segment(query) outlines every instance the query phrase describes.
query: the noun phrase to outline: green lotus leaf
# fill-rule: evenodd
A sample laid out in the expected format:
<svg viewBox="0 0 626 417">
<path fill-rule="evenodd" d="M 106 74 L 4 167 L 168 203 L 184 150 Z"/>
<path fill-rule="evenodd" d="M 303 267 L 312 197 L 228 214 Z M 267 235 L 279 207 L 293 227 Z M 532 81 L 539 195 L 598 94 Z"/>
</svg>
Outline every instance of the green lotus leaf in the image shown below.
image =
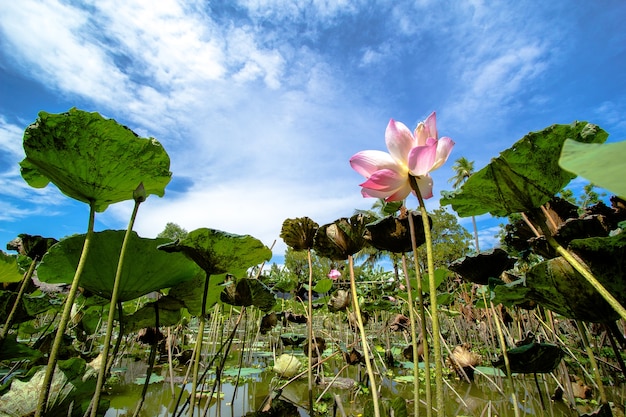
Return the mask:
<svg viewBox="0 0 626 417">
<path fill-rule="evenodd" d="M 133 231 L 127 244 L 127 253 L 121 274 L 118 297 L 120 301 L 127 301 L 157 290 L 171 287 L 179 283 L 190 280 L 201 273 L 200 269 L 181 254 L 169 254 L 158 250 L 157 247 L 169 241 L 168 239 L 153 239 L 141 238 Z M 108 230 L 94 233 L 82 276 L 80 286 L 104 298 L 111 298 L 119 257 L 120 249 L 126 232 L 122 230 Z M 71 283 L 78 263 L 86 235 L 77 235 L 62 240 L 53 246 L 44 257 L 37 270 L 39 279 L 48 283 Z"/>
<path fill-rule="evenodd" d="M 626 141 L 608 144 L 587 144 L 568 139 L 564 143 L 559 161 L 559 163 L 562 168 L 586 179 L 598 186 L 606 189 L 622 198 L 626 197 L 626 183 L 623 179 L 626 168 L 626 161 L 624 157 L 626 154 Z"/>
<path fill-rule="evenodd" d="M 17 261 L 17 256 L 13 255 L 9 255 L 1 251 L 0 252 L 0 283 L 9 283 L 20 282 L 24 275 L 20 273 Z"/>
<path fill-rule="evenodd" d="M 220 300 L 227 304 L 235 306 L 256 306 L 262 311 L 266 312 L 272 309 L 276 302 L 276 299 L 269 289 L 262 284 L 259 280 L 255 279 L 242 278 L 235 283 L 231 282 L 222 292 L 220 296 Z"/>
<path fill-rule="evenodd" d="M 438 268 L 434 270 L 435 278 L 435 290 L 442 284 L 449 274 L 448 269 Z M 422 274 L 422 280 L 421 285 L 423 293 L 430 293 L 430 285 L 428 273 Z M 418 287 L 414 284 L 413 288 L 415 289 Z M 415 283 L 416 285 L 416 280 Z"/>
<path fill-rule="evenodd" d="M 366 225 L 366 229 L 364 237 L 371 245 L 380 250 L 384 250 L 395 253 L 404 253 L 412 251 L 412 244 L 408 216 L 401 218 L 390 216 L 386 217 Z M 425 237 L 423 223 L 420 212 L 409 212 L 413 217 L 415 228 L 416 248 L 425 243 Z M 432 228 L 432 221 L 429 216 L 429 222 Z"/>
<path fill-rule="evenodd" d="M 541 206 L 547 202 L 576 176 L 562 169 L 559 165 L 559 157 L 565 139 L 571 139 L 583 143 L 603 143 L 609 135 L 598 126 L 585 122 L 575 122 L 569 125 L 554 125 L 538 132 L 531 132 L 495 158 L 484 168 L 469 177 L 459 190 L 445 193 L 441 201 L 441 205 L 451 205 L 460 217 L 476 216 L 487 213 L 502 217 L 519 212 L 525 212 Z"/>
<path fill-rule="evenodd" d="M 333 285 L 333 280 L 332 280 L 328 278 L 325 278 L 318 281 L 313 288 L 313 291 L 318 292 L 316 293 L 322 294 L 326 293 L 332 289 Z"/>
<path fill-rule="evenodd" d="M 315 234 L 319 228 L 319 225 L 308 217 L 302 217 L 304 218 L 287 219 L 284 221 L 282 226 L 280 236 L 288 246 L 297 251 L 305 250 L 313 248 Z"/>
<path fill-rule="evenodd" d="M 191 259 L 208 274 L 212 275 L 228 273 L 235 276 L 244 276 L 248 269 L 263 262 L 271 259 L 272 254 L 270 249 L 257 239 L 249 235 L 237 235 L 213 229 L 202 228 L 189 232 L 185 238 L 166 244 L 161 245 L 159 249 L 168 252 L 181 252 Z"/>
<path fill-rule="evenodd" d="M 202 313 L 202 305 L 203 293 L 206 279 L 205 274 L 200 274 L 190 280 L 179 284 L 171 288 L 168 293 L 168 297 L 171 297 L 181 302 L 186 307 L 190 314 L 197 316 Z M 226 279 L 227 274 L 210 275 L 205 311 L 207 311 L 219 301 L 221 293 L 224 287 L 222 285 Z"/>
<path fill-rule="evenodd" d="M 9 335 L 2 341 L 2 349 L 0 349 L 0 361 L 21 360 L 26 359 L 34 361 L 43 355 L 41 351 L 32 348 L 23 343 L 19 343 L 16 339 L 17 335 Z"/>
<path fill-rule="evenodd" d="M 489 278 L 498 278 L 502 272 L 512 268 L 515 265 L 516 259 L 509 256 L 507 252 L 500 248 L 495 248 L 488 251 L 464 257 L 454 261 L 447 267 L 452 271 L 458 274 L 467 281 L 483 285 L 488 284 Z"/>
<path fill-rule="evenodd" d="M 51 246 L 58 242 L 58 240 L 53 238 L 46 238 L 39 235 L 19 234 L 18 237 L 7 244 L 7 249 L 16 251 L 21 255 L 27 256 L 32 259 L 36 258 L 40 260 Z"/>
<path fill-rule="evenodd" d="M 179 323 L 182 316 L 181 311 L 183 305 L 179 300 L 166 296 L 152 303 L 148 303 L 134 313 L 124 317 L 124 329 L 125 333 L 132 333 L 144 328 L 156 326 L 156 316 L 155 305 L 158 309 L 158 320 L 159 326 L 165 327 L 175 325 Z"/>
<path fill-rule="evenodd" d="M 97 212 L 102 212 L 111 204 L 131 199 L 139 184 L 143 183 L 146 195 L 155 194 L 162 197 L 166 186 L 171 178 L 169 157 L 159 142 L 152 138 L 140 138 L 133 131 L 111 119 L 106 119 L 97 113 L 91 113 L 72 108 L 67 113 L 55 114 L 40 111 L 38 119 L 25 130 L 23 144 L 26 158 L 20 162 L 22 178 L 34 188 L 43 188 L 52 182 L 67 196 L 91 205 Z"/>
<path fill-rule="evenodd" d="M 562 258 L 558 257 L 536 265 L 527 273 L 526 286 L 528 290 L 527 297 L 564 316 L 570 318 L 593 322 L 609 322 L 619 319 L 619 315 L 589 283 Z M 598 280 L 622 305 L 626 305 L 626 234 L 622 233 L 611 237 L 600 237 L 572 240 L 568 248 L 583 259 Z M 496 292 L 498 299 L 503 296 L 504 289 L 498 288 Z"/>
<path fill-rule="evenodd" d="M 340 218 L 332 223 L 321 226 L 315 236 L 314 245 L 315 252 L 320 256 L 326 257 L 333 260 L 344 260 L 360 250 L 365 246 L 366 242 L 364 238 L 365 228 L 366 224 L 370 223 L 375 219 L 363 213 L 359 213 L 349 218 Z"/>
<path fill-rule="evenodd" d="M 52 309 L 56 309 L 60 307 L 60 302 L 56 298 L 44 293 L 37 293 L 36 295 L 24 294 L 17 306 L 13 320 L 13 324 L 23 323 L 34 318 L 39 314 L 46 312 Z M 0 290 L 0 322 L 5 322 L 15 302 L 17 296 L 16 292 Z"/>
</svg>

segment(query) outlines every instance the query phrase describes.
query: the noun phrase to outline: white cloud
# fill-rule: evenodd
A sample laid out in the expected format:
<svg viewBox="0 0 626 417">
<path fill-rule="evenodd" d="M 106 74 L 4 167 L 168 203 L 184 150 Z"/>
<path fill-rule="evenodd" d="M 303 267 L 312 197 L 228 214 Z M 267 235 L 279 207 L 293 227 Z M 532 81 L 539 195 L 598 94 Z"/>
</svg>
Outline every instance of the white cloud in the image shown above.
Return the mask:
<svg viewBox="0 0 626 417">
<path fill-rule="evenodd" d="M 374 200 L 363 201 L 356 187 L 337 186 L 332 184 L 308 185 L 304 187 L 299 187 L 288 180 L 282 183 L 273 183 L 246 181 L 239 181 L 209 188 L 200 186 L 194 188 L 183 196 L 168 193 L 162 198 L 152 196 L 143 204 L 138 213 L 135 230 L 141 235 L 147 237 L 154 237 L 163 230 L 167 222 L 173 222 L 188 230 L 206 227 L 238 234 L 250 234 L 269 246 L 276 240 L 275 253 L 279 254 L 285 251 L 285 246 L 279 236 L 283 221 L 288 218 L 309 217 L 320 224 L 331 222 L 338 218 L 352 215 L 356 207 L 368 208 Z M 133 207 L 130 203 L 112 205 L 104 214 L 99 215 L 100 221 L 117 229 L 127 222 Z"/>
</svg>

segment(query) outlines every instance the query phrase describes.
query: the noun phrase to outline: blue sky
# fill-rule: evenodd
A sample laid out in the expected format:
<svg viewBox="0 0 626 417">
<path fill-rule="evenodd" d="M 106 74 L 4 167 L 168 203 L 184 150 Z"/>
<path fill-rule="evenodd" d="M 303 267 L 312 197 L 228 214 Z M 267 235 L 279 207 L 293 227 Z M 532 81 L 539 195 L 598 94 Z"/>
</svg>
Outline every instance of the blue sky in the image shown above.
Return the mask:
<svg viewBox="0 0 626 417">
<path fill-rule="evenodd" d="M 370 207 L 375 200 L 362 198 L 358 185 L 363 179 L 349 167 L 348 158 L 364 148 L 385 150 L 384 132 L 390 117 L 412 127 L 436 110 L 440 135 L 449 136 L 457 143 L 447 164 L 433 173 L 435 197 L 426 202 L 429 209 L 437 208 L 441 190 L 449 190 L 453 161 L 462 156 L 474 161 L 476 171 L 528 132 L 552 125 L 586 119 L 610 132 L 609 141 L 626 140 L 626 4 L 623 0 L 527 2 L 512 1 L 368 0 L 343 1 L 251 0 L 212 2 L 196 0 L 133 1 L 22 0 L 4 3 L 0 12 L 0 247 L 22 232 L 59 238 L 86 230 L 88 207 L 64 196 L 53 186 L 38 190 L 30 188 L 20 176 L 18 163 L 23 159 L 22 133 L 42 109 L 53 114 L 74 107 L 100 113 L 132 128 L 138 135 L 158 138 L 170 155 L 173 178 L 163 198 L 152 196 L 141 206 L 135 230 L 144 237 L 154 237 L 171 221 L 189 230 L 206 227 L 255 236 L 269 246 L 277 239 L 274 253 L 281 254 L 285 247 L 278 235 L 284 219 L 307 216 L 322 224 Z M 96 217 L 96 230 L 125 228 L 133 205 L 120 202 Z M 482 247 L 493 246 L 499 220 L 484 215 L 478 218 Z M 469 218 L 460 220 L 471 231 Z M 585 181 L 575 181 L 571 187 L 581 187 Z M 408 207 L 418 204 L 411 196 Z"/>
</svg>

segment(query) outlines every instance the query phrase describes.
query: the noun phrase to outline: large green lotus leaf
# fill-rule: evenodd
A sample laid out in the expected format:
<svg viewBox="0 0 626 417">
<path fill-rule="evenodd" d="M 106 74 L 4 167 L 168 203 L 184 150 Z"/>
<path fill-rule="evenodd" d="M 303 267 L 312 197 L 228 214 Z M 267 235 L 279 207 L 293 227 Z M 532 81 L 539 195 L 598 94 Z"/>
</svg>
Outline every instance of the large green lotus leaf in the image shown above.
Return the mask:
<svg viewBox="0 0 626 417">
<path fill-rule="evenodd" d="M 140 138 L 133 131 L 111 119 L 106 119 L 97 113 L 91 113 L 72 108 L 67 113 L 55 114 L 40 111 L 38 119 L 25 130 L 23 144 L 26 157 L 20 164 L 22 177 L 31 187 L 42 188 L 52 182 L 67 196 L 92 205 L 96 211 L 102 212 L 111 204 L 132 199 L 134 191 L 142 182 L 147 195 L 152 194 L 163 196 L 165 188 L 171 178 L 169 157 L 159 142 L 152 138 Z"/>
<path fill-rule="evenodd" d="M 5 254 L 4 252 L 0 251 L 0 283 L 9 283 L 22 281 L 23 275 L 19 270 L 17 262 L 17 256 Z"/>
<path fill-rule="evenodd" d="M 568 318 L 592 322 L 610 322 L 619 319 L 619 315 L 589 283 L 562 257 L 558 257 L 540 263 L 533 267 L 526 275 L 526 285 L 531 290 L 528 296 L 543 306 Z M 622 276 L 606 275 L 599 275 L 594 267 L 592 269 L 596 277 L 616 298 L 623 306 L 626 301 L 625 281 Z M 607 263 L 616 261 L 607 257 Z"/>
<path fill-rule="evenodd" d="M 14 324 L 23 323 L 32 319 L 38 315 L 52 309 L 58 309 L 60 302 L 56 299 L 47 294 L 40 293 L 35 295 L 25 294 L 21 299 L 14 314 L 13 321 Z M 5 322 L 15 302 L 17 296 L 16 292 L 0 290 L 0 322 Z"/>
<path fill-rule="evenodd" d="M 349 218 L 341 218 L 331 223 L 321 226 L 316 233 L 314 241 L 314 250 L 320 256 L 326 257 L 333 260 L 344 260 L 363 248 L 367 242 L 364 238 L 365 228 L 366 224 L 372 222 L 374 218 L 363 213 L 359 213 Z"/>
<path fill-rule="evenodd" d="M 159 326 L 165 327 L 175 325 L 180 322 L 181 316 L 181 309 L 184 305 L 178 300 L 166 296 L 152 303 L 147 304 L 132 314 L 124 317 L 124 331 L 127 333 L 133 333 L 143 328 L 152 327 L 156 327 L 157 319 L 155 305 L 158 309 L 158 320 Z"/>
<path fill-rule="evenodd" d="M 380 250 L 385 250 L 394 253 L 404 253 L 412 251 L 412 245 L 409 220 L 408 216 L 401 218 L 389 215 L 366 225 L 366 230 L 364 233 L 364 237 L 371 245 Z M 425 235 L 421 213 L 417 212 L 408 212 L 413 218 L 415 228 L 416 248 L 425 243 Z M 429 223 L 432 229 L 432 220 L 429 216 Z"/>
<path fill-rule="evenodd" d="M 2 349 L 0 349 L 0 361 L 23 360 L 27 359 L 33 361 L 34 361 L 43 355 L 39 350 L 33 349 L 26 344 L 17 342 L 16 335 L 9 335 L 2 343 Z"/>
<path fill-rule="evenodd" d="M 235 306 L 250 306 L 254 305 L 264 312 L 268 312 L 274 307 L 276 300 L 274 296 L 269 289 L 258 280 L 254 279 L 242 278 L 236 284 L 232 282 L 224 288 L 220 296 L 220 300 L 227 304 Z"/>
<path fill-rule="evenodd" d="M 7 249 L 16 251 L 21 255 L 34 259 L 40 260 L 51 246 L 58 242 L 58 240 L 54 238 L 46 238 L 39 235 L 19 234 L 19 236 L 7 244 Z"/>
<path fill-rule="evenodd" d="M 263 262 L 271 260 L 272 252 L 261 241 L 249 235 L 237 235 L 213 229 L 202 228 L 189 232 L 185 238 L 160 246 L 159 249 L 168 252 L 181 252 L 190 258 L 208 274 L 211 275 L 228 273 L 237 276 L 245 275 L 248 269 Z"/>
<path fill-rule="evenodd" d="M 182 302 L 183 304 L 191 314 L 197 316 L 202 313 L 202 306 L 203 294 L 206 278 L 201 274 L 188 281 L 181 283 L 171 288 L 167 296 Z M 219 301 L 221 293 L 224 288 L 222 285 L 226 278 L 227 274 L 219 274 L 209 276 L 209 283 L 205 309 L 206 312 Z"/>
<path fill-rule="evenodd" d="M 562 169 L 559 165 L 559 157 L 564 141 L 570 139 L 584 143 L 603 143 L 609 135 L 598 126 L 585 122 L 575 122 L 569 125 L 554 125 L 538 132 L 531 132 L 495 158 L 484 168 L 472 175 L 468 179 L 458 191 L 445 193 L 441 201 L 441 205 L 451 205 L 460 217 L 474 216 L 488 213 L 502 217 L 519 212 L 525 212 L 538 207 L 547 202 L 576 176 Z"/>
<path fill-rule="evenodd" d="M 560 166 L 564 169 L 585 178 L 594 184 L 610 191 L 623 198 L 626 198 L 626 183 L 623 178 L 626 172 L 626 141 L 608 144 L 586 144 L 567 139 L 563 146 L 559 162 Z"/>
<path fill-rule="evenodd" d="M 316 233 L 319 228 L 319 225 L 311 219 L 307 217 L 302 218 L 288 219 L 284 221 L 282 226 L 280 236 L 288 246 L 297 251 L 305 250 L 313 248 L 314 238 Z"/>
<path fill-rule="evenodd" d="M 171 287 L 181 282 L 187 281 L 202 273 L 197 266 L 183 255 L 177 253 L 169 254 L 158 250 L 157 247 L 169 241 L 168 239 L 156 239 L 140 238 L 135 232 L 131 232 L 127 246 L 127 253 L 122 270 L 118 296 L 120 301 L 130 300 L 153 291 Z M 106 230 L 94 234 L 81 279 L 80 286 L 102 297 L 110 299 L 114 283 L 121 248 L 125 233 L 123 230 Z M 86 235 L 77 235 L 62 240 L 50 248 L 37 269 L 39 279 L 44 282 L 53 283 L 71 283 L 79 260 Z"/>
<path fill-rule="evenodd" d="M 495 248 L 490 250 L 458 259 L 451 263 L 448 267 L 450 270 L 458 274 L 467 281 L 483 285 L 488 284 L 489 278 L 496 278 L 500 277 L 501 273 L 511 268 L 515 265 L 516 259 L 509 256 L 507 252 L 500 248 Z"/>
</svg>

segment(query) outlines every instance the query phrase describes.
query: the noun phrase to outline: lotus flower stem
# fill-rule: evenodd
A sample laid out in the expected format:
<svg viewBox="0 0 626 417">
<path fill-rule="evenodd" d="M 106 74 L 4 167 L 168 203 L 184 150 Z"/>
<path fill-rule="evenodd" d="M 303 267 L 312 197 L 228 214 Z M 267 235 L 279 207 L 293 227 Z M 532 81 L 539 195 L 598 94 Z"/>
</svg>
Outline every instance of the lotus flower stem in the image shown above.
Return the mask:
<svg viewBox="0 0 626 417">
<path fill-rule="evenodd" d="M 438 415 L 444 415 L 443 369 L 439 322 L 438 317 L 436 283 L 435 277 L 432 238 L 430 228 L 430 223 L 422 195 L 415 176 L 409 176 L 412 189 L 414 190 L 418 200 L 423 223 L 425 240 L 426 245 L 430 300 L 433 344 L 435 367 L 436 405 Z"/>
<path fill-rule="evenodd" d="M 91 417 L 96 417 L 97 414 L 100 395 L 108 370 L 108 358 L 115 314 L 116 307 L 118 303 L 118 295 L 121 278 L 127 247 L 137 214 L 139 206 L 145 199 L 140 198 L 135 200 L 134 206 L 124 238 L 120 252 L 117 269 L 111 296 L 106 332 L 102 352 L 103 364 L 99 372 L 95 390 L 91 406 Z M 119 337 L 122 338 L 121 331 Z"/>
<path fill-rule="evenodd" d="M 348 256 L 349 263 L 351 296 L 363 347 L 364 357 L 367 372 L 369 379 L 375 417 L 381 417 L 378 399 L 378 392 L 375 378 L 370 360 L 369 347 L 366 336 L 359 304 L 354 273 L 354 263 L 352 255 Z"/>
<path fill-rule="evenodd" d="M 90 208 L 87 232 L 79 261 L 69 292 L 65 301 L 64 309 L 60 320 L 58 326 L 55 338 L 51 349 L 41 390 L 38 401 L 35 417 L 40 417 L 45 414 L 47 408 L 47 404 L 60 346 L 71 315 L 71 310 L 78 288 L 80 279 L 85 265 L 93 235 L 95 216 L 95 209 L 93 204 L 90 204 Z"/>
<path fill-rule="evenodd" d="M 592 285 L 611 307 L 626 321 L 626 310 L 620 303 L 597 279 L 588 268 L 571 253 L 556 241 L 552 235 L 543 217 L 538 212 L 537 218 L 538 223 L 549 245 L 561 256 Z"/>
<path fill-rule="evenodd" d="M 423 354 L 425 367 L 424 370 L 425 382 L 425 390 L 427 409 L 427 417 L 432 416 L 432 395 L 431 384 L 429 343 L 426 334 L 426 316 L 424 308 L 422 283 L 417 253 L 417 249 L 414 220 L 410 211 L 408 218 L 412 244 L 413 258 L 417 285 L 418 303 L 417 303 L 422 333 Z M 411 334 L 416 343 L 413 348 L 414 354 L 414 369 L 418 369 L 419 359 L 417 355 L 417 339 L 416 334 Z M 410 283 L 406 269 L 405 270 L 405 275 L 407 283 L 407 288 L 410 299 L 412 299 Z M 414 315 L 414 302 L 409 300 L 410 308 L 409 312 Z M 415 415 L 419 415 L 419 402 L 415 403 Z M 414 321 L 411 317 L 412 326 Z"/>
</svg>

